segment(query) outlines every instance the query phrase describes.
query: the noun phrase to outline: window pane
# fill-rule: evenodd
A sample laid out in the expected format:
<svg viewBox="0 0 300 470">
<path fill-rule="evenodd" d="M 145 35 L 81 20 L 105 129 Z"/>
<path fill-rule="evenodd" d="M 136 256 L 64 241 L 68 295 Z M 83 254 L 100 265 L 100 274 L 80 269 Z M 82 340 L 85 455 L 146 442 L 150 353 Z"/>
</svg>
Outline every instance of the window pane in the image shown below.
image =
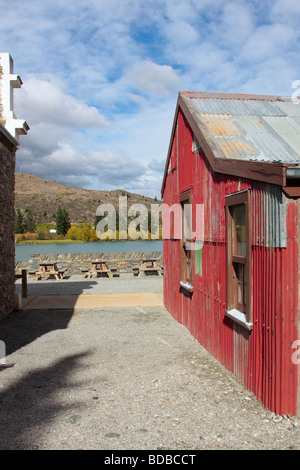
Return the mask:
<svg viewBox="0 0 300 470">
<path fill-rule="evenodd" d="M 192 205 L 189 203 L 184 203 L 183 208 L 183 214 L 184 226 L 183 230 L 184 234 L 184 241 L 188 241 L 191 240 L 192 234 Z"/>
<path fill-rule="evenodd" d="M 185 249 L 186 261 L 186 282 L 191 283 L 192 279 L 192 266 L 191 251 Z"/>
<path fill-rule="evenodd" d="M 246 208 L 244 204 L 239 205 L 231 207 L 233 221 L 232 228 L 233 234 L 232 232 L 233 238 L 232 236 L 233 242 L 233 255 L 242 256 L 246 256 Z"/>
<path fill-rule="evenodd" d="M 236 275 L 237 281 L 237 300 L 239 304 L 244 305 L 246 304 L 246 280 L 245 265 L 243 264 L 238 263 L 234 263 L 234 267 Z"/>
</svg>

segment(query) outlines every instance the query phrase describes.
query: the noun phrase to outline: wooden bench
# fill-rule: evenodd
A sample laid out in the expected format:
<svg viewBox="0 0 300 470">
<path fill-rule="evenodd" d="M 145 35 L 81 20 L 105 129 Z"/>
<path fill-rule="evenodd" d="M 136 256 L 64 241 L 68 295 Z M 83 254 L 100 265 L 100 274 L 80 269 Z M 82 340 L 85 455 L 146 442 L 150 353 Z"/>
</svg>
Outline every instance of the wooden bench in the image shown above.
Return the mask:
<svg viewBox="0 0 300 470">
<path fill-rule="evenodd" d="M 25 298 L 27 297 L 27 271 L 28 270 L 24 269 L 20 272 L 22 273 L 15 273 L 15 279 L 22 279 L 22 297 Z"/>
<path fill-rule="evenodd" d="M 118 269 L 116 268 L 110 268 L 110 270 L 112 274 L 112 276 L 117 275 L 115 276 L 119 276 Z"/>
<path fill-rule="evenodd" d="M 146 273 L 155 273 L 159 275 L 160 275 L 160 271 L 158 267 L 148 267 L 150 268 L 145 268 L 141 269 L 139 275 L 142 275 L 143 272 L 146 276 Z"/>
<path fill-rule="evenodd" d="M 28 273 L 30 276 L 34 276 L 35 275 L 37 270 L 29 270 Z"/>
<path fill-rule="evenodd" d="M 81 268 L 81 272 L 85 275 L 86 278 L 89 274 L 90 272 L 90 269 L 88 268 Z"/>
<path fill-rule="evenodd" d="M 138 267 L 132 267 L 133 272 L 134 276 L 138 276 L 139 274 L 139 272 L 140 268 Z"/>
<path fill-rule="evenodd" d="M 57 274 L 58 272 L 59 277 L 63 278 L 64 274 L 68 271 L 68 268 L 58 267 Z"/>
</svg>

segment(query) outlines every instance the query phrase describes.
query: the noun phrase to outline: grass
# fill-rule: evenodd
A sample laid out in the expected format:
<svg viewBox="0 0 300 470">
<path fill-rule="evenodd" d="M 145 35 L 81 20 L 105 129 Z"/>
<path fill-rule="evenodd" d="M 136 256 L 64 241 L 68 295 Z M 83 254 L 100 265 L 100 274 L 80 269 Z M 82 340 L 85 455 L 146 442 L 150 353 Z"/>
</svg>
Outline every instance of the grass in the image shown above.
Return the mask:
<svg viewBox="0 0 300 470">
<path fill-rule="evenodd" d="M 84 241 L 80 240 L 73 240 L 69 239 L 67 240 L 30 240 L 20 241 L 16 244 L 21 245 L 35 245 L 44 244 L 64 244 L 81 243 L 85 243 Z"/>
</svg>

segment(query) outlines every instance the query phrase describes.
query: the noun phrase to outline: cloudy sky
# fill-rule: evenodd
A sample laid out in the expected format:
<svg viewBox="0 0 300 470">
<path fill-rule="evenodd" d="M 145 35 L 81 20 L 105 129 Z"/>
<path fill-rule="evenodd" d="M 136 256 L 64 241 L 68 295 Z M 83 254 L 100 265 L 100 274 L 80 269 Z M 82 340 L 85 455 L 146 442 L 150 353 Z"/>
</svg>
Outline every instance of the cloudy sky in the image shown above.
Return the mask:
<svg viewBox="0 0 300 470">
<path fill-rule="evenodd" d="M 292 82 L 300 79 L 300 49 L 299 44 L 300 0 L 79 0 L 14 0 L 10 2 L 0 0 L 1 21 L 0 30 L 0 50 L 11 54 L 14 61 L 14 72 L 20 75 L 24 83 L 21 90 L 15 90 L 15 111 L 18 118 L 26 119 L 30 127 L 29 135 L 20 137 L 20 147 L 17 154 L 17 170 L 37 175 L 75 186 L 101 190 L 121 188 L 146 195 L 159 197 L 162 178 L 177 98 L 179 91 L 206 91 L 292 95 Z"/>
</svg>

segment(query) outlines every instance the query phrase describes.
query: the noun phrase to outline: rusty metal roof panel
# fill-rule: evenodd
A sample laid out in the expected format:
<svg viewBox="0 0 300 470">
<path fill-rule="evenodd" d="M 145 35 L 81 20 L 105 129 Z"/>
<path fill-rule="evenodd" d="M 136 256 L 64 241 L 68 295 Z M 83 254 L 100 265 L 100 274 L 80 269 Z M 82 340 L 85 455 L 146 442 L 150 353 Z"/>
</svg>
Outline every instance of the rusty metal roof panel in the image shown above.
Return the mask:
<svg viewBox="0 0 300 470">
<path fill-rule="evenodd" d="M 300 106 L 285 97 L 281 98 L 274 97 L 274 100 L 235 99 L 199 98 L 186 95 L 182 97 L 188 100 L 194 109 L 198 124 L 206 136 L 213 140 L 215 144 L 214 148 L 215 158 L 235 159 L 251 161 L 300 164 Z"/>
<path fill-rule="evenodd" d="M 285 125 L 280 124 L 279 119 L 275 117 L 261 118 L 254 116 L 237 116 L 213 115 L 201 114 L 202 124 L 210 134 L 217 145 L 219 152 L 215 156 L 220 158 L 243 159 L 256 161 L 275 162 L 283 162 L 297 163 L 300 157 L 299 150 L 299 138 L 300 126 L 292 119 L 293 125 L 285 122 Z M 285 138 L 284 131 L 280 134 L 277 128 L 286 130 L 288 138 Z M 299 130 L 292 134 L 295 128 Z M 283 119 L 287 121 L 287 117 Z"/>
</svg>

